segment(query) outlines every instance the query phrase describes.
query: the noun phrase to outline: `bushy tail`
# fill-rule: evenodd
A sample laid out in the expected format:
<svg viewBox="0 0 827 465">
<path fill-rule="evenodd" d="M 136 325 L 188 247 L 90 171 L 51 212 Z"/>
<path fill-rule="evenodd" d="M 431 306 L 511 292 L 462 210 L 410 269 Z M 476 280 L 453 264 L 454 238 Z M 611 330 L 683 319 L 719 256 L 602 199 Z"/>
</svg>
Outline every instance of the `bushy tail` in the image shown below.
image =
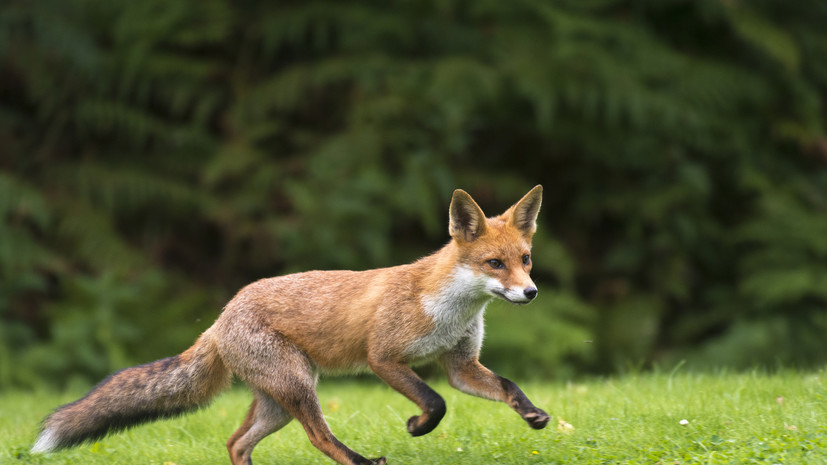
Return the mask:
<svg viewBox="0 0 827 465">
<path fill-rule="evenodd" d="M 97 440 L 107 435 L 145 422 L 172 417 L 194 410 L 207 404 L 209 400 L 229 385 L 231 374 L 222 361 L 208 331 L 199 338 L 193 346 L 182 354 L 120 371 L 107 378 L 81 399 L 61 407 L 44 420 L 42 430 L 32 449 L 33 453 L 48 452 L 78 445 L 84 442 Z"/>
</svg>

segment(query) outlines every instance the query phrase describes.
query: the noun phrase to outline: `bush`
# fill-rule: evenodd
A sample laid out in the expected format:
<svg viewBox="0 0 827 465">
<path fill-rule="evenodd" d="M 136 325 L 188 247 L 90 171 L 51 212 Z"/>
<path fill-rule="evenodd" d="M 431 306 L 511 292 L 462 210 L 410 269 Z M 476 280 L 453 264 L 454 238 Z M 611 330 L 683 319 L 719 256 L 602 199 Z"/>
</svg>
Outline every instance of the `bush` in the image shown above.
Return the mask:
<svg viewBox="0 0 827 465">
<path fill-rule="evenodd" d="M 827 188 L 824 107 L 827 72 L 824 5 L 820 1 L 601 1 L 277 3 L 210 0 L 122 2 L 46 0 L 37 2 L 7 2 L 0 6 L 0 285 L 0 386 L 79 376 L 89 380 L 112 368 L 180 351 L 213 316 L 234 290 L 259 277 L 315 268 L 370 268 L 407 262 L 444 244 L 447 205 L 454 187 L 466 188 L 490 214 L 501 211 L 537 182 L 546 186 L 534 271 L 544 297 L 523 314 L 493 307 L 489 323 L 505 329 L 491 332 L 486 358 L 519 374 L 609 372 L 622 365 L 686 359 L 710 362 L 823 364 L 825 223 Z"/>
</svg>

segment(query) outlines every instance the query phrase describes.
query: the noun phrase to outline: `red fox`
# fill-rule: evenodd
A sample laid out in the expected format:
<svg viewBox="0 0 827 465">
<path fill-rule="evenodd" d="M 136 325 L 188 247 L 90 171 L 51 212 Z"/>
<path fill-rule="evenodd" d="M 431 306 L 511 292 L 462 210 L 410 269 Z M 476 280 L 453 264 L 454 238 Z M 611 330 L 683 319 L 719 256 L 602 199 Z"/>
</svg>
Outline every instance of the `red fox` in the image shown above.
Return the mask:
<svg viewBox="0 0 827 465">
<path fill-rule="evenodd" d="M 530 249 L 542 198 L 542 186 L 537 186 L 499 217 L 488 218 L 467 192 L 455 190 L 449 209 L 449 242 L 440 250 L 411 264 L 364 271 L 313 271 L 260 280 L 244 287 L 226 306 L 219 318 L 182 354 L 114 373 L 80 400 L 60 407 L 45 420 L 32 452 L 48 452 L 77 445 L 149 421 L 176 416 L 206 405 L 210 399 L 228 386 L 234 374 L 248 384 L 255 397 L 245 419 L 226 444 L 233 465 L 252 464 L 251 453 L 258 442 L 297 418 L 314 446 L 339 464 L 386 464 L 386 458 L 366 459 L 337 440 L 326 423 L 315 389 L 318 374 L 350 373 L 368 369 L 423 410 L 407 421 L 407 432 L 416 437 L 433 431 L 447 411 L 444 400 L 417 376 L 410 366 L 437 360 L 445 370 L 452 387 L 475 396 L 508 403 L 533 429 L 545 428 L 550 416 L 532 404 L 515 383 L 491 372 L 478 361 L 483 337 L 483 312 L 492 297 L 520 305 L 532 301 L 539 293 L 529 276 L 532 265 Z"/>
</svg>

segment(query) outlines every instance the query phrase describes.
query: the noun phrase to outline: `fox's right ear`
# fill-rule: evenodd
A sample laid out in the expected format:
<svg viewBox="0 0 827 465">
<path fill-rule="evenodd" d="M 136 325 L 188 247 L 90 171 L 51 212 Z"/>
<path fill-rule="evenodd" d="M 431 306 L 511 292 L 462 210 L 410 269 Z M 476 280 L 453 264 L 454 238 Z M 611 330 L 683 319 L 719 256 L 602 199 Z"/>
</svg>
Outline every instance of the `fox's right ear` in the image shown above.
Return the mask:
<svg viewBox="0 0 827 465">
<path fill-rule="evenodd" d="M 454 191 L 449 210 L 449 233 L 453 238 L 467 242 L 471 242 L 482 235 L 486 228 L 486 219 L 484 213 L 468 193 L 460 189 Z"/>
<path fill-rule="evenodd" d="M 531 236 L 536 232 L 536 219 L 538 215 L 542 201 L 542 197 L 543 189 L 541 185 L 537 185 L 510 209 L 512 213 L 512 221 L 518 230 L 522 231 L 524 235 Z"/>
</svg>

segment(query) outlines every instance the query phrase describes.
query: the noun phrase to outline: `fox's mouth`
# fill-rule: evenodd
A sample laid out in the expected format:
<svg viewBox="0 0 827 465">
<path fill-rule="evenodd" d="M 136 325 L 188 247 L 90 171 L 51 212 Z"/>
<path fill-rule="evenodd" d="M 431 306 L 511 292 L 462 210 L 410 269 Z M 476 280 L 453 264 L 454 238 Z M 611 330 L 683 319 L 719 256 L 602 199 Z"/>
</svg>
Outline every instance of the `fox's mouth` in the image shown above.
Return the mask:
<svg viewBox="0 0 827 465">
<path fill-rule="evenodd" d="M 502 299 L 510 303 L 518 305 L 525 305 L 531 302 L 531 300 L 513 300 L 507 297 L 502 291 L 496 290 L 491 290 L 492 294 L 493 293 Z"/>
</svg>

